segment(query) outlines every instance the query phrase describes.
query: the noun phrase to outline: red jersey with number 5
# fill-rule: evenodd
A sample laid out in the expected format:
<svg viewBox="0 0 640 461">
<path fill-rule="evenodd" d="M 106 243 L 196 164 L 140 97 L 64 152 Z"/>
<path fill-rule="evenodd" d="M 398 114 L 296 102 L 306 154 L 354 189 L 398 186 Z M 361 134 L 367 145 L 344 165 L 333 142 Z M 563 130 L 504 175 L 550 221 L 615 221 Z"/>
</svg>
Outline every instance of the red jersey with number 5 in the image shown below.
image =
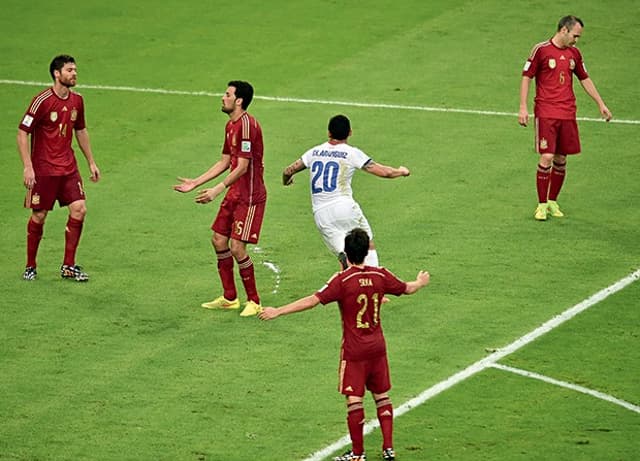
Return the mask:
<svg viewBox="0 0 640 461">
<path fill-rule="evenodd" d="M 553 44 L 550 39 L 535 46 L 525 64 L 522 75 L 536 80 L 536 90 L 534 112 L 536 117 L 541 118 L 572 120 L 576 118 L 576 100 L 573 88 L 573 74 L 577 76 L 580 81 L 589 77 L 580 52 L 576 47 L 559 48 Z"/>
<path fill-rule="evenodd" d="M 250 204 L 262 203 L 266 201 L 266 188 L 264 183 L 263 146 L 263 139 L 261 127 L 255 118 L 244 112 L 238 120 L 227 122 L 225 129 L 225 140 L 222 153 L 230 155 L 231 165 L 231 171 L 236 168 L 240 157 L 249 158 L 249 169 L 230 186 L 227 196 Z"/>
<path fill-rule="evenodd" d="M 323 305 L 333 302 L 337 302 L 341 312 L 343 334 L 342 341 L 342 358 L 346 360 L 366 360 L 386 354 L 386 345 L 380 322 L 380 309 L 383 297 L 387 294 L 398 296 L 404 294 L 407 284 L 385 268 L 368 266 L 361 268 L 352 266 L 347 269 L 334 275 L 323 288 L 315 294 Z"/>
<path fill-rule="evenodd" d="M 78 94 L 71 91 L 66 99 L 62 99 L 56 95 L 52 88 L 48 88 L 34 97 L 18 128 L 31 134 L 31 156 L 35 174 L 39 176 L 60 176 L 74 173 L 77 169 L 77 164 L 72 145 L 73 131 L 85 129 L 85 120 L 83 98 Z"/>
</svg>

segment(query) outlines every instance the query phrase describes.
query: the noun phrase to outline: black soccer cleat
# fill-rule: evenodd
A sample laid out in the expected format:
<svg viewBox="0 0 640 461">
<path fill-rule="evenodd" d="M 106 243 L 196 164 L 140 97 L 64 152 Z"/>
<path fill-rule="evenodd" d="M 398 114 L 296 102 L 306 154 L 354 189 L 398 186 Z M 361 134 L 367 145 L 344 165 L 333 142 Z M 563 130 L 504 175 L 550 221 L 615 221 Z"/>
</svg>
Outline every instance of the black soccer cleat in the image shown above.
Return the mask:
<svg viewBox="0 0 640 461">
<path fill-rule="evenodd" d="M 394 448 L 387 448 L 383 450 L 382 455 L 382 459 L 385 461 L 395 461 L 395 453 L 393 449 Z"/>
<path fill-rule="evenodd" d="M 355 455 L 352 450 L 349 450 L 342 455 L 334 458 L 334 461 L 366 461 L 367 459 L 365 454 L 364 453 L 360 455 Z"/>
<path fill-rule="evenodd" d="M 89 280 L 89 276 L 87 273 L 83 272 L 81 267 L 77 265 L 62 265 L 60 270 L 62 279 L 73 279 L 79 282 L 85 282 Z"/>
<path fill-rule="evenodd" d="M 25 268 L 23 275 L 23 279 L 27 281 L 31 281 L 35 280 L 37 276 L 37 272 L 35 267 L 29 266 Z"/>
</svg>

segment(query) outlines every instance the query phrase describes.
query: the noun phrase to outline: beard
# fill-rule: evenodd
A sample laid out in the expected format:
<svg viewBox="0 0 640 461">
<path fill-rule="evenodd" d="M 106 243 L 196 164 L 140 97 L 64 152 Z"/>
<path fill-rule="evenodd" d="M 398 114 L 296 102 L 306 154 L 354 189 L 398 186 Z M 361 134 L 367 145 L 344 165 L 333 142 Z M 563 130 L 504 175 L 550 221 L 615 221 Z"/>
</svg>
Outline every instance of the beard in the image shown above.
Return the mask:
<svg viewBox="0 0 640 461">
<path fill-rule="evenodd" d="M 68 88 L 74 87 L 76 84 L 76 80 L 74 79 L 70 79 L 60 79 L 59 82 L 64 86 Z"/>
</svg>

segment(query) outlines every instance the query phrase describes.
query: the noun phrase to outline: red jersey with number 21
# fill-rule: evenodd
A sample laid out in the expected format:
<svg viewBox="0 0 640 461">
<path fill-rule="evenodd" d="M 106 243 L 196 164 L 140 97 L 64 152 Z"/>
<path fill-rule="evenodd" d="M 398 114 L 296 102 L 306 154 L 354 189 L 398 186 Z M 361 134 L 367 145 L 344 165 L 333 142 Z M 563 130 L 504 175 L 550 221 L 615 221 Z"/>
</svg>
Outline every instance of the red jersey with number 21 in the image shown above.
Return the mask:
<svg viewBox="0 0 640 461">
<path fill-rule="evenodd" d="M 34 97 L 18 128 L 31 134 L 31 156 L 35 174 L 39 176 L 60 176 L 74 173 L 77 169 L 77 164 L 72 145 L 73 131 L 85 129 L 85 121 L 83 97 L 72 91 L 66 99 L 62 99 L 56 95 L 52 88 L 48 88 Z"/>
<path fill-rule="evenodd" d="M 589 77 L 580 52 L 576 47 L 559 48 L 553 44 L 550 39 L 535 46 L 525 64 L 522 75 L 536 80 L 536 90 L 534 112 L 536 117 L 541 118 L 568 120 L 576 119 L 576 100 L 573 88 L 573 74 L 577 76 L 580 81 Z"/>
<path fill-rule="evenodd" d="M 333 302 L 337 302 L 341 311 L 343 335 L 342 340 L 342 359 L 355 361 L 371 359 L 386 354 L 386 345 L 380 322 L 380 309 L 384 295 L 389 294 L 397 296 L 404 294 L 407 284 L 385 268 L 368 266 L 361 268 L 352 266 L 347 269 L 334 275 L 323 288 L 315 294 L 323 305 Z"/>
</svg>

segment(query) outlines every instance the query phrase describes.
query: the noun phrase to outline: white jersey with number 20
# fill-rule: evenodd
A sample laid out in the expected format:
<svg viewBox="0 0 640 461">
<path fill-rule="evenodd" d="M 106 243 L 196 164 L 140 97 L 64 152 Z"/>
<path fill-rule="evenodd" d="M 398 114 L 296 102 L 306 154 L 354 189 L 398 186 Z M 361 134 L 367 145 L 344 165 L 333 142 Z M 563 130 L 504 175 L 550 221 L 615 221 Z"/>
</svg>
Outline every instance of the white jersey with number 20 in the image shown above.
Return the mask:
<svg viewBox="0 0 640 461">
<path fill-rule="evenodd" d="M 326 142 L 310 149 L 302 155 L 301 160 L 310 171 L 310 188 L 313 212 L 337 202 L 346 200 L 353 201 L 351 182 L 355 170 L 362 168 L 371 161 L 370 157 L 358 148 L 345 143 L 333 144 Z"/>
<path fill-rule="evenodd" d="M 371 158 L 359 149 L 344 143 L 334 144 L 326 142 L 309 150 L 302 155 L 301 160 L 310 171 L 310 188 L 313 212 L 315 222 L 327 247 L 336 255 L 343 251 L 345 235 L 355 227 L 363 228 L 373 240 L 373 234 L 371 228 L 359 205 L 353 198 L 351 182 L 355 170 L 362 168 L 371 162 Z"/>
</svg>

